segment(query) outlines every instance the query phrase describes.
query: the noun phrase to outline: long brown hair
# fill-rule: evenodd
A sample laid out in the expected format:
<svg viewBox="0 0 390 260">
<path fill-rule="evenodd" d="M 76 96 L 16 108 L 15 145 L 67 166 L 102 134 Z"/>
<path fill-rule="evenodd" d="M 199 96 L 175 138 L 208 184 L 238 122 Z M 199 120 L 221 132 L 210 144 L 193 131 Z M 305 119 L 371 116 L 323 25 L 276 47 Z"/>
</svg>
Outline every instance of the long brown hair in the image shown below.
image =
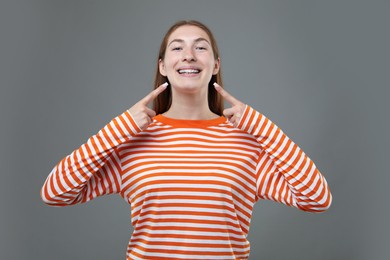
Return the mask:
<svg viewBox="0 0 390 260">
<path fill-rule="evenodd" d="M 216 61 L 219 57 L 219 51 L 217 46 L 216 41 L 210 29 L 202 23 L 198 21 L 192 20 L 181 20 L 172 25 L 165 35 L 160 46 L 157 62 L 155 78 L 154 83 L 154 89 L 155 89 L 165 82 L 169 82 L 167 77 L 162 75 L 159 71 L 159 59 L 164 60 L 166 50 L 168 42 L 168 39 L 173 32 L 180 27 L 185 25 L 189 25 L 196 26 L 206 32 L 210 39 L 214 57 Z M 215 89 L 213 83 L 215 82 L 222 86 L 221 68 L 219 68 L 218 74 L 213 75 L 208 85 L 208 104 L 211 111 L 216 114 L 222 115 L 224 107 L 223 100 Z M 158 115 L 165 112 L 170 108 L 172 101 L 172 97 L 171 88 L 169 85 L 168 88 L 164 91 L 154 100 L 153 104 L 153 108 Z"/>
</svg>

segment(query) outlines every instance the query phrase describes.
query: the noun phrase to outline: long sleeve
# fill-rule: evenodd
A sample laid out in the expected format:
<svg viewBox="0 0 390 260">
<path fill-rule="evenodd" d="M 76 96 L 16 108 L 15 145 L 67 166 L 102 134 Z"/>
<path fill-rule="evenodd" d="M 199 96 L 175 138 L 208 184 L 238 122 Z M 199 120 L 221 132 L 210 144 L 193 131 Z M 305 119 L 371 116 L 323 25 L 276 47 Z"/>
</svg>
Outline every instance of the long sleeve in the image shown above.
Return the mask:
<svg viewBox="0 0 390 260">
<path fill-rule="evenodd" d="M 273 200 L 305 211 L 316 212 L 322 212 L 328 209 L 331 205 L 332 197 L 326 181 L 322 174 L 319 172 L 312 160 L 269 119 L 249 106 L 246 106 L 244 114 L 239 123 L 238 128 L 243 130 L 254 136 L 262 148 L 256 168 L 257 194 L 259 198 Z"/>
<path fill-rule="evenodd" d="M 55 166 L 47 178 L 41 190 L 41 198 L 47 204 L 54 206 L 63 206 L 76 204 L 85 202 L 102 195 L 116 193 L 120 192 L 121 182 L 121 167 L 117 151 L 117 147 L 121 144 L 128 141 L 134 136 L 141 131 L 128 111 L 127 111 L 113 119 L 95 135 L 89 138 L 88 141 L 63 159 Z"/>
</svg>

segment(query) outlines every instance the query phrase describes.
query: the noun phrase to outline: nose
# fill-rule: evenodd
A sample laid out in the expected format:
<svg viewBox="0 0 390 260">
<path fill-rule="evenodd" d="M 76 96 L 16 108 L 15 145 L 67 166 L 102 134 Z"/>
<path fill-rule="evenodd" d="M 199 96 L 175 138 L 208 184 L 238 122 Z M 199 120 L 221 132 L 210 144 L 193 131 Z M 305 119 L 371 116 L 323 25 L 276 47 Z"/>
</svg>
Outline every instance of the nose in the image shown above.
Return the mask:
<svg viewBox="0 0 390 260">
<path fill-rule="evenodd" d="M 196 58 L 192 49 L 188 48 L 190 49 L 185 49 L 183 52 L 183 61 L 191 62 L 196 61 Z"/>
</svg>

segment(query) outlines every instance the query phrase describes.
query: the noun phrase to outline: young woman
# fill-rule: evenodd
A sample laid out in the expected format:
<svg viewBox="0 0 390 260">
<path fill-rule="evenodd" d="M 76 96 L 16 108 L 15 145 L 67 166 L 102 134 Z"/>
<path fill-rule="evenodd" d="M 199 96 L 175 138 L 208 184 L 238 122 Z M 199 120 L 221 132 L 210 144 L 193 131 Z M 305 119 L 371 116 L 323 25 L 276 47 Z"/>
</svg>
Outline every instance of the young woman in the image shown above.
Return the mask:
<svg viewBox="0 0 390 260">
<path fill-rule="evenodd" d="M 154 90 L 124 113 L 115 118 L 84 144 L 57 164 L 48 177 L 41 191 L 42 200 L 49 205 L 63 206 L 86 202 L 104 194 L 119 193 L 132 207 L 132 223 L 134 230 L 127 249 L 127 259 L 249 259 L 250 244 L 247 240 L 253 206 L 258 199 L 270 199 L 305 211 L 323 212 L 331 205 L 331 194 L 324 178 L 304 152 L 265 116 L 232 96 L 222 88 L 220 61 L 216 41 L 208 28 L 197 21 L 180 21 L 171 27 L 162 42 L 158 58 Z M 231 108 L 223 109 L 223 99 L 231 104 Z M 154 100 L 154 110 L 147 107 Z"/>
</svg>

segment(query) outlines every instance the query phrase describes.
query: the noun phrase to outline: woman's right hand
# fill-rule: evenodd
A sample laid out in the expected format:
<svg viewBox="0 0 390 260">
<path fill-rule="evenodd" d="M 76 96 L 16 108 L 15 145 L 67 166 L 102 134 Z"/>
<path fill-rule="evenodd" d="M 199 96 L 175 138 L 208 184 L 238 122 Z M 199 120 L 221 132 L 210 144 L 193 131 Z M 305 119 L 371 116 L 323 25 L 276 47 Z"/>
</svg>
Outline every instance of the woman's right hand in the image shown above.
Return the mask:
<svg viewBox="0 0 390 260">
<path fill-rule="evenodd" d="M 148 104 L 152 101 L 161 93 L 167 88 L 168 84 L 167 82 L 155 89 L 142 99 L 130 108 L 128 110 L 139 127 L 142 130 L 146 129 L 152 122 L 153 121 L 152 117 L 156 116 L 156 112 L 148 107 Z"/>
</svg>

